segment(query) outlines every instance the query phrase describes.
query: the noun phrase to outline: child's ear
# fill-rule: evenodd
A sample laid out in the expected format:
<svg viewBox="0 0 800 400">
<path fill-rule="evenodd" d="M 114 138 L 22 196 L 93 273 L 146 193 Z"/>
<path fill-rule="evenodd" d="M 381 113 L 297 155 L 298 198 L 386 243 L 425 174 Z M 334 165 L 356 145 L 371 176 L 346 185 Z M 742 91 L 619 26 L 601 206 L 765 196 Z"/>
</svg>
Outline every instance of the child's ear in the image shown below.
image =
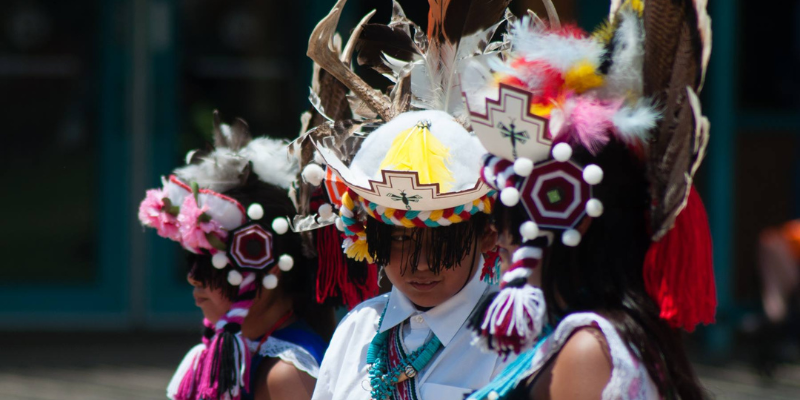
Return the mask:
<svg viewBox="0 0 800 400">
<path fill-rule="evenodd" d="M 483 235 L 480 239 L 479 243 L 481 253 L 486 253 L 495 248 L 497 244 L 498 238 L 498 233 L 496 227 L 492 224 L 488 224 L 485 230 Z"/>
</svg>

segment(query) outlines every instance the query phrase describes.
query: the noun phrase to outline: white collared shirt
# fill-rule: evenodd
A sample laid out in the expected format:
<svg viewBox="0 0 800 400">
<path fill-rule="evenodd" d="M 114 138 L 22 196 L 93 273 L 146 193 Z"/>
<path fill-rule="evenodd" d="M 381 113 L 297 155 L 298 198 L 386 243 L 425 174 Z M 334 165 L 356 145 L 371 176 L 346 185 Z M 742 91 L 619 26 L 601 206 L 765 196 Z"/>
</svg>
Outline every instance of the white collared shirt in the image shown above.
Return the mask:
<svg viewBox="0 0 800 400">
<path fill-rule="evenodd" d="M 365 301 L 355 308 L 343 319 L 337 328 L 323 360 L 312 400 L 370 400 L 369 368 L 366 362 L 367 350 L 378 329 L 382 332 L 392 328 L 407 320 L 403 330 L 403 340 L 409 351 L 421 346 L 432 331 L 439 339 L 444 347 L 416 377 L 422 400 L 463 400 L 466 395 L 484 386 L 514 358 L 504 360 L 495 353 L 482 352 L 477 346 L 471 346 L 472 332 L 467 326 L 466 321 L 483 296 L 495 289 L 480 280 L 480 274 L 476 273 L 474 278 L 457 294 L 440 305 L 424 312 L 418 310 L 406 296 L 394 287 L 391 293 Z M 384 307 L 388 307 L 382 325 L 377 325 Z"/>
</svg>

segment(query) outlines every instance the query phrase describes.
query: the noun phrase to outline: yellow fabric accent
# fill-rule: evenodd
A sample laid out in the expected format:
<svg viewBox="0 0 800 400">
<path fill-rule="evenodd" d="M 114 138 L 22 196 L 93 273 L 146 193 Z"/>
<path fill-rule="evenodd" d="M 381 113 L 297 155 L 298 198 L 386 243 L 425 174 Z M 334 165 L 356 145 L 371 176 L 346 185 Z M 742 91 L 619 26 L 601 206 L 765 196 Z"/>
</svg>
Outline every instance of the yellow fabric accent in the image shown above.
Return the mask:
<svg viewBox="0 0 800 400">
<path fill-rule="evenodd" d="M 601 86 L 603 83 L 603 77 L 597 73 L 593 65 L 591 65 L 588 61 L 584 60 L 579 62 L 574 66 L 568 70 L 565 76 L 565 86 L 573 90 L 578 93 L 582 93 L 586 91 Z"/>
<path fill-rule="evenodd" d="M 386 156 L 380 166 L 380 170 L 417 171 L 420 183 L 427 184 L 438 183 L 441 192 L 447 192 L 452 188 L 453 178 L 452 173 L 447 166 L 449 162 L 449 149 L 440 142 L 429 130 L 430 122 L 420 121 L 413 127 L 400 133 L 394 140 Z"/>
<path fill-rule="evenodd" d="M 530 113 L 540 117 L 548 118 L 554 106 L 552 103 L 548 104 L 540 104 L 532 103 L 530 106 Z"/>
<path fill-rule="evenodd" d="M 359 235 L 358 240 L 353 241 L 353 242 L 346 250 L 345 248 L 345 253 L 348 257 L 357 261 L 362 261 L 367 260 L 367 262 L 372 263 L 374 262 L 372 257 L 369 253 L 368 249 L 368 245 L 366 241 L 365 236 Z"/>
<path fill-rule="evenodd" d="M 405 218 L 403 218 L 399 220 L 405 228 L 412 228 L 416 227 L 412 220 L 409 219 L 404 217 Z"/>
<path fill-rule="evenodd" d="M 443 210 L 434 210 L 436 211 L 432 211 L 429 217 L 429 220 L 433 221 L 437 221 L 442 218 L 443 212 Z"/>
<path fill-rule="evenodd" d="M 452 214 L 448 219 L 450 222 L 455 223 L 459 223 L 463 221 L 463 220 L 459 215 L 455 214 Z"/>
<path fill-rule="evenodd" d="M 355 206 L 353 199 L 349 196 L 349 191 L 345 191 L 343 195 L 342 196 L 342 202 L 343 208 L 346 208 L 350 210 L 354 210 Z"/>
</svg>

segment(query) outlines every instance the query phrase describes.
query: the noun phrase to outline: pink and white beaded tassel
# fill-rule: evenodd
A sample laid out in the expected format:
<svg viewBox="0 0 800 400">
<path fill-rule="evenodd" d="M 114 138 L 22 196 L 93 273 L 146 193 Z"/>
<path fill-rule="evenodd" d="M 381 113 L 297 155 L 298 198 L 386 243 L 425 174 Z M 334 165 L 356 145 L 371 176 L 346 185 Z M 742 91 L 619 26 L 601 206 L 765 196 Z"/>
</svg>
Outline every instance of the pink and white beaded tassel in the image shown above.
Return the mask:
<svg viewBox="0 0 800 400">
<path fill-rule="evenodd" d="M 255 272 L 244 272 L 237 297 L 227 314 L 220 319 L 213 327 L 214 335 L 210 340 L 203 338 L 207 348 L 196 357 L 194 368 L 189 370 L 181 382 L 179 390 L 175 397 L 176 400 L 222 399 L 241 400 L 242 390 L 249 390 L 249 369 L 251 356 L 247 346 L 241 334 L 241 327 L 255 298 L 257 286 Z"/>
</svg>

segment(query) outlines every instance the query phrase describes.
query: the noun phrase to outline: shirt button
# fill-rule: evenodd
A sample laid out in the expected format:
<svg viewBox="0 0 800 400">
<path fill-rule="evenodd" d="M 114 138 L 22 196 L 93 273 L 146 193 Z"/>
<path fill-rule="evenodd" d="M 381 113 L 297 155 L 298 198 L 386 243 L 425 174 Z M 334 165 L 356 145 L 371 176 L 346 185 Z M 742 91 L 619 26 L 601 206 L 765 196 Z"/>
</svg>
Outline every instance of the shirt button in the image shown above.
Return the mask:
<svg viewBox="0 0 800 400">
<path fill-rule="evenodd" d="M 414 320 L 418 323 L 423 323 L 424 321 L 423 317 L 419 315 L 418 315 L 414 317 Z"/>
</svg>

